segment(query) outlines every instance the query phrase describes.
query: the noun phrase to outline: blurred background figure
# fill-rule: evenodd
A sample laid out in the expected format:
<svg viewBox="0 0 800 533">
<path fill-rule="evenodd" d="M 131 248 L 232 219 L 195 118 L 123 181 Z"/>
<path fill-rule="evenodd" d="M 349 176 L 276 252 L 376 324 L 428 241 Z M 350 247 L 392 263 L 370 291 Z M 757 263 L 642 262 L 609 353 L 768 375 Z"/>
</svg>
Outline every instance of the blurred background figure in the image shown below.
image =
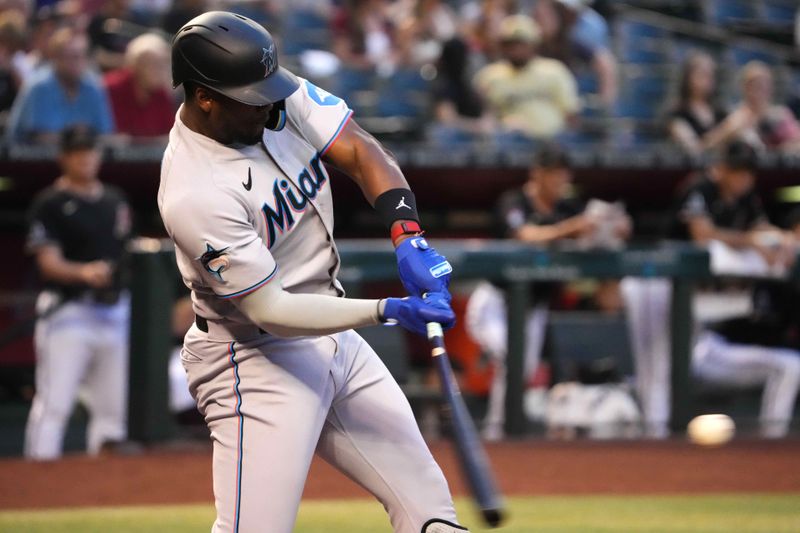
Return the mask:
<svg viewBox="0 0 800 533">
<path fill-rule="evenodd" d="M 394 18 L 397 20 L 399 48 L 407 50 L 406 62 L 411 65 L 423 65 L 433 63 L 440 57 L 444 43 L 456 37 L 461 23 L 456 13 L 448 3 L 441 0 L 409 0 L 404 2 L 397 2 Z"/>
<path fill-rule="evenodd" d="M 716 64 L 710 55 L 700 52 L 693 52 L 685 60 L 678 79 L 677 102 L 670 111 L 668 126 L 671 139 L 686 152 L 698 156 L 707 150 L 716 148 L 727 139 L 724 130 L 718 126 L 725 119 L 726 113 L 717 100 L 719 92 L 716 76 Z"/>
<path fill-rule="evenodd" d="M 725 138 L 738 138 L 759 149 L 772 149 L 795 153 L 800 152 L 800 125 L 787 106 L 773 101 L 773 76 L 769 66 L 759 61 L 751 61 L 744 66 L 740 73 L 742 99 L 721 125 Z"/>
<path fill-rule="evenodd" d="M 502 21 L 516 11 L 516 2 L 512 0 L 471 0 L 464 3 L 460 13 L 464 23 L 464 32 L 471 49 L 476 51 L 484 60 L 489 62 L 501 59 L 500 43 L 498 38 Z"/>
<path fill-rule="evenodd" d="M 488 109 L 498 120 L 506 131 L 519 133 L 530 139 L 550 139 L 565 131 L 572 119 L 580 108 L 575 79 L 563 63 L 557 60 L 540 57 L 537 53 L 541 35 L 538 25 L 529 17 L 522 15 L 513 15 L 503 20 L 500 30 L 501 47 L 503 59 L 484 67 L 475 75 L 475 87 L 484 100 Z"/>
<path fill-rule="evenodd" d="M 22 88 L 12 108 L 7 129 L 8 141 L 20 143 L 56 143 L 59 132 L 67 126 L 82 123 L 88 124 L 101 134 L 113 133 L 114 124 L 106 93 L 98 77 L 90 70 L 88 60 L 88 40 L 86 36 L 70 28 L 61 28 L 54 33 L 49 42 L 52 58 L 51 65 L 38 70 Z"/>
<path fill-rule="evenodd" d="M 123 141 L 158 143 L 165 141 L 174 121 L 175 109 L 169 89 L 170 85 L 170 66 L 169 45 L 161 36 L 151 33 L 139 36 L 130 42 L 125 53 L 125 66 L 105 75 L 105 83 L 113 113 L 117 137 L 121 137 Z"/>
<path fill-rule="evenodd" d="M 122 192 L 97 180 L 101 157 L 94 132 L 89 126 L 77 125 L 68 128 L 61 134 L 60 155 L 61 177 L 37 196 L 30 211 L 30 225 L 27 249 L 34 256 L 44 287 L 37 300 L 36 349 L 36 392 L 26 428 L 25 455 L 34 460 L 52 460 L 61 456 L 65 429 L 82 385 L 85 389 L 84 402 L 90 414 L 87 436 L 88 453 L 98 454 L 103 446 L 125 440 L 127 430 L 127 387 L 129 308 L 129 295 L 122 291 L 125 245 L 131 234 L 131 213 Z"/>
<path fill-rule="evenodd" d="M 612 110 L 617 97 L 617 61 L 610 47 L 609 27 L 603 17 L 590 7 L 592 0 L 539 0 L 535 5 L 533 13 L 542 30 L 541 55 L 562 61 L 578 76 L 588 72 L 594 77 L 597 90 L 597 107 L 608 111 Z"/>
<path fill-rule="evenodd" d="M 171 5 L 164 13 L 161 22 L 161 28 L 170 35 L 175 34 L 186 22 L 208 10 L 208 2 L 205 0 L 172 0 Z"/>
<path fill-rule="evenodd" d="M 800 383 L 800 351 L 780 345 L 780 331 L 776 331 L 770 316 L 775 310 L 770 294 L 762 288 L 753 292 L 753 314 L 703 325 L 693 349 L 692 360 L 692 370 L 695 377 L 710 385 L 745 389 L 756 387 L 763 387 L 759 420 L 761 436 L 767 438 L 782 438 L 788 434 Z"/>
<path fill-rule="evenodd" d="M 440 144 L 449 144 L 478 140 L 491 134 L 495 126 L 491 118 L 485 114 L 483 103 L 471 83 L 472 73 L 468 45 L 458 38 L 445 42 L 437 66 L 437 77 L 433 86 L 434 117 L 435 121 L 430 130 L 432 140 Z"/>
<path fill-rule="evenodd" d="M 589 246 L 595 245 L 592 238 L 598 234 L 598 229 L 609 229 L 621 239 L 628 239 L 631 230 L 630 221 L 627 216 L 599 219 L 586 212 L 586 204 L 573 196 L 571 163 L 568 154 L 556 145 L 548 144 L 537 152 L 529 171 L 528 178 L 522 188 L 508 191 L 499 200 L 496 213 L 499 236 L 524 243 L 545 246 L 569 239 L 584 239 Z M 483 281 L 471 295 L 468 303 L 466 320 L 468 332 L 492 360 L 494 371 L 483 432 L 485 439 L 496 440 L 502 438 L 505 418 L 506 367 L 508 322 L 505 299 L 499 287 Z M 557 299 L 562 287 L 560 283 L 534 283 L 529 299 L 530 307 L 526 320 L 525 382 L 530 383 L 539 367 L 550 305 Z"/>
<path fill-rule="evenodd" d="M 751 146 L 741 140 L 728 144 L 721 159 L 705 173 L 691 183 L 681 196 L 673 219 L 672 238 L 690 240 L 698 244 L 710 247 L 712 270 L 719 275 L 744 269 L 743 274 L 765 274 L 769 266 L 786 266 L 778 263 L 787 261 L 783 232 L 771 224 L 760 197 L 755 189 L 757 165 L 757 154 Z M 777 247 L 772 244 L 774 235 L 778 236 Z"/>
<path fill-rule="evenodd" d="M 125 62 L 125 51 L 128 44 L 135 35 L 134 31 L 144 32 L 145 28 L 140 28 L 135 22 L 134 15 L 130 8 L 131 0 L 105 0 L 96 14 L 92 17 L 87 29 L 87 34 L 89 38 L 91 54 L 96 65 L 104 72 L 122 67 Z"/>
<path fill-rule="evenodd" d="M 23 74 L 19 68 L 20 54 L 24 53 L 27 34 L 26 22 L 23 14 L 13 10 L 0 11 L 0 132 L 4 126 L 10 109 L 21 85 Z"/>
<path fill-rule="evenodd" d="M 333 15 L 332 24 L 333 42 L 331 48 L 343 64 L 355 69 L 374 69 L 383 75 L 390 75 L 401 61 L 402 52 L 397 45 L 397 31 L 396 26 L 390 15 L 390 4 L 385 0 L 346 0 Z"/>
<path fill-rule="evenodd" d="M 689 183 L 681 193 L 672 218 L 669 234 L 670 239 L 690 241 L 709 248 L 712 272 L 716 274 L 767 275 L 772 267 L 783 271 L 792 255 L 789 237 L 770 224 L 761 200 L 754 189 L 757 165 L 757 155 L 753 148 L 740 140 L 726 146 L 720 160 Z M 621 284 L 630 327 L 631 343 L 636 369 L 636 388 L 642 405 L 646 435 L 655 438 L 663 438 L 669 435 L 671 354 L 670 323 L 672 285 L 668 280 L 660 278 L 626 278 Z M 731 305 L 723 305 L 723 312 L 729 314 Z"/>
</svg>

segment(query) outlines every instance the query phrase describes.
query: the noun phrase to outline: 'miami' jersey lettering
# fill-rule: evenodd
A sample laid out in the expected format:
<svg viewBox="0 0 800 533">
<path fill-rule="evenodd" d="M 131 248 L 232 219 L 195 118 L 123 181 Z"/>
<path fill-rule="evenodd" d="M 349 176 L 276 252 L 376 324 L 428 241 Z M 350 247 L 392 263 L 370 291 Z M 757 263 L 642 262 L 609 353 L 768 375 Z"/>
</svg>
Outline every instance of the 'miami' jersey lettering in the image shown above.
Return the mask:
<svg viewBox="0 0 800 533">
<path fill-rule="evenodd" d="M 318 154 L 309 161 L 311 171 L 305 167 L 297 179 L 299 190 L 291 186 L 287 180 L 275 180 L 272 191 L 272 202 L 274 207 L 270 206 L 268 202 L 264 203 L 261 210 L 267 227 L 267 247 L 271 249 L 277 239 L 278 231 L 282 234 L 286 231 L 290 231 L 294 225 L 295 219 L 292 212 L 301 213 L 308 207 L 309 200 L 314 199 L 322 188 L 326 180 L 319 156 Z"/>
</svg>

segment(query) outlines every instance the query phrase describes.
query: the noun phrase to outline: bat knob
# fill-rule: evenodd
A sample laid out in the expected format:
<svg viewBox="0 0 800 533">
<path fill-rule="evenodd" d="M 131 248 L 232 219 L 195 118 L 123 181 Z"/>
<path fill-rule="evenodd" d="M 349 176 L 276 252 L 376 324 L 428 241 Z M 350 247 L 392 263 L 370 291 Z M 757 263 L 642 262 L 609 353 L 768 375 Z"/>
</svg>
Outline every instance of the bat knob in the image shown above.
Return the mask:
<svg viewBox="0 0 800 533">
<path fill-rule="evenodd" d="M 482 512 L 483 517 L 486 524 L 493 528 L 497 527 L 503 522 L 505 518 L 504 513 L 501 509 L 483 509 Z"/>
</svg>

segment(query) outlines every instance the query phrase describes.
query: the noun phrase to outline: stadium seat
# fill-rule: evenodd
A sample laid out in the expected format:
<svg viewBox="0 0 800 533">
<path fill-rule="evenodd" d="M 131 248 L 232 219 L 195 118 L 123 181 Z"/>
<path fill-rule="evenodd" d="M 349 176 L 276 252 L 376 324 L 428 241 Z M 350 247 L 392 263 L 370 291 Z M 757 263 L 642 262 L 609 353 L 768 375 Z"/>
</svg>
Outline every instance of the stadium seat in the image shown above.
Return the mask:
<svg viewBox="0 0 800 533">
<path fill-rule="evenodd" d="M 372 70 L 347 67 L 343 65 L 332 78 L 331 92 L 343 98 L 348 101 L 352 100 L 354 93 L 361 91 L 370 91 L 375 89 L 376 75 Z"/>
<path fill-rule="evenodd" d="M 400 69 L 394 72 L 390 77 L 392 85 L 405 90 L 419 91 L 420 92 L 429 90 L 429 82 L 420 75 L 420 70 L 411 68 L 413 69 Z"/>
<path fill-rule="evenodd" d="M 751 0 L 706 0 L 705 7 L 707 22 L 716 25 L 725 25 L 737 21 L 758 19 L 758 7 L 757 3 Z"/>
<path fill-rule="evenodd" d="M 319 13 L 310 9 L 295 9 L 289 8 L 284 20 L 283 25 L 286 31 L 303 30 L 325 30 L 329 28 L 329 23 L 327 19 Z"/>
<path fill-rule="evenodd" d="M 756 60 L 764 62 L 770 65 L 776 65 L 781 63 L 781 58 L 768 50 L 751 45 L 736 43 L 732 43 L 726 53 L 728 59 L 730 63 L 736 66 L 741 66 L 751 61 Z"/>
<path fill-rule="evenodd" d="M 661 69 L 628 69 L 621 88 L 621 93 L 616 103 L 616 115 L 636 119 L 652 119 L 663 109 L 665 97 L 671 83 Z"/>
<path fill-rule="evenodd" d="M 618 56 L 623 62 L 640 64 L 657 63 L 667 63 L 669 59 L 666 40 L 667 32 L 663 29 L 653 25 L 631 20 L 622 20 L 616 25 L 617 45 Z"/>
<path fill-rule="evenodd" d="M 763 4 L 763 14 L 765 19 L 770 22 L 782 25 L 792 24 L 798 7 L 795 2 L 788 0 L 765 0 Z"/>
<path fill-rule="evenodd" d="M 324 50 L 330 47 L 330 32 L 324 29 L 311 29 L 299 31 L 284 31 L 281 52 L 288 55 L 298 55 L 307 50 Z"/>
<path fill-rule="evenodd" d="M 601 360 L 606 361 L 613 366 L 620 377 L 632 375 L 634 371 L 626 320 L 622 315 L 607 316 L 599 313 L 577 312 L 552 312 L 547 325 L 547 347 L 553 366 L 556 381 L 572 380 L 576 378 L 578 368 Z"/>
</svg>

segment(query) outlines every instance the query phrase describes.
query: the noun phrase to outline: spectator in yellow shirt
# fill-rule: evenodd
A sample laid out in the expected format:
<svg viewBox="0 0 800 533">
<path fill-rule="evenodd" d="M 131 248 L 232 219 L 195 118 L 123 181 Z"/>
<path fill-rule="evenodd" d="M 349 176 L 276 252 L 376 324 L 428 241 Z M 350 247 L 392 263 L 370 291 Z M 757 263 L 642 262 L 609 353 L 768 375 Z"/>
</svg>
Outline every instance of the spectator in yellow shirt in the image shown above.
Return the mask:
<svg viewBox="0 0 800 533">
<path fill-rule="evenodd" d="M 550 139 L 563 132 L 580 107 L 575 78 L 561 61 L 537 56 L 537 49 L 540 39 L 540 29 L 531 17 L 520 15 L 512 15 L 503 20 L 500 26 L 500 39 L 503 59 L 485 66 L 475 76 L 474 84 L 490 110 L 506 130 L 523 133 L 526 137 L 536 139 Z"/>
</svg>

